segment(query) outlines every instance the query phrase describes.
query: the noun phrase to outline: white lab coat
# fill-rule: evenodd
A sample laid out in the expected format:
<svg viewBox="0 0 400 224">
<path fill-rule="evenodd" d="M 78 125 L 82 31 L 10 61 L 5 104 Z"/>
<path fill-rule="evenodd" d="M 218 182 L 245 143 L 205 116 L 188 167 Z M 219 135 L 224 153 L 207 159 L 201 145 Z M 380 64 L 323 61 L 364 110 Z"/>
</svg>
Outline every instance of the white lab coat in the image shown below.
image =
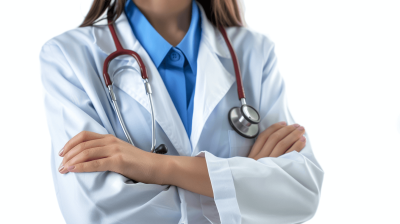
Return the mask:
<svg viewBox="0 0 400 224">
<path fill-rule="evenodd" d="M 189 140 L 180 118 L 157 70 L 147 53 L 134 36 L 125 14 L 116 21 L 116 30 L 124 48 L 138 52 L 146 64 L 153 91 L 158 144 L 163 142 L 169 149 L 168 154 L 205 157 L 213 189 L 214 199 L 173 186 L 163 186 L 152 184 L 134 183 L 120 174 L 112 172 L 76 173 L 60 174 L 57 170 L 62 160 L 57 153 L 70 138 L 84 130 L 105 134 L 111 134 L 126 140 L 104 83 L 102 72 L 104 60 L 115 48 L 108 26 L 77 28 L 64 33 L 50 40 L 43 46 L 40 56 L 48 124 L 52 140 L 51 165 L 56 193 L 61 211 L 67 223 L 75 224 L 102 223 L 136 223 L 191 224 L 220 223 L 227 224 L 302 223 L 312 218 L 318 207 L 323 177 L 323 171 L 312 152 L 308 135 L 306 146 L 300 153 L 292 152 L 276 158 L 263 158 L 256 160 L 246 158 L 255 140 L 243 138 L 230 127 L 227 117 L 229 109 L 240 105 L 231 58 L 227 47 L 219 31 L 207 20 L 203 9 L 199 6 L 202 12 L 202 35 L 199 49 L 192 130 Z M 241 69 L 247 103 L 257 109 L 261 115 L 260 132 L 276 122 L 285 121 L 289 124 L 295 123 L 287 107 L 284 82 L 277 68 L 277 62 L 273 43 L 266 36 L 242 27 L 227 28 L 227 33 L 237 54 Z M 133 58 L 121 57 L 110 64 L 110 75 L 119 67 L 129 65 L 137 70 L 125 69 L 111 77 L 120 108 L 135 145 L 139 148 L 149 151 L 151 144 L 151 124 L 150 107 L 137 64 Z"/>
</svg>

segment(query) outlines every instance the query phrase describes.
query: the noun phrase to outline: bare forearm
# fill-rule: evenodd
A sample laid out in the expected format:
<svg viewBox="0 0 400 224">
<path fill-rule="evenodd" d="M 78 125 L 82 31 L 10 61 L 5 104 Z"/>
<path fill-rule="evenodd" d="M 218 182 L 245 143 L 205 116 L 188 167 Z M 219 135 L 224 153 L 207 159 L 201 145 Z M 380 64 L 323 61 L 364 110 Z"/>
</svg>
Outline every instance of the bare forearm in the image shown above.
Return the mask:
<svg viewBox="0 0 400 224">
<path fill-rule="evenodd" d="M 176 156 L 156 155 L 159 160 L 158 164 L 163 164 L 164 169 L 156 175 L 159 183 L 173 185 L 206 196 L 213 197 L 213 192 L 205 158 L 199 157 Z M 305 144 L 305 138 L 301 136 L 305 133 L 304 128 L 297 124 L 287 126 L 286 122 L 282 122 L 272 125 L 260 134 L 250 153 L 249 158 L 257 159 L 265 157 L 277 157 L 285 153 L 293 151 L 301 151 Z M 286 141 L 278 144 L 284 137 Z"/>
<path fill-rule="evenodd" d="M 159 179 L 161 184 L 165 184 L 177 186 L 184 189 L 203 195 L 210 197 L 213 197 L 213 192 L 211 183 L 208 172 L 205 158 L 198 157 L 178 156 L 172 156 L 162 155 L 163 162 L 165 168 L 160 171 Z"/>
<path fill-rule="evenodd" d="M 109 134 L 105 135 L 92 132 L 83 131 L 69 140 L 59 155 L 63 157 L 63 161 L 60 165 L 59 172 L 63 174 L 70 172 L 84 172 L 111 171 L 119 173 L 133 180 L 145 183 L 173 185 L 206 196 L 213 197 L 213 191 L 207 168 L 207 164 L 205 158 L 197 157 L 162 155 L 144 151 L 132 145 Z M 304 128 L 299 125 L 292 125 L 288 126 L 283 122 L 272 125 L 260 134 L 250 153 L 249 157 L 255 159 L 266 157 L 277 157 L 285 153 L 292 151 L 301 151 L 305 144 L 305 138 L 301 137 L 304 133 Z"/>
</svg>

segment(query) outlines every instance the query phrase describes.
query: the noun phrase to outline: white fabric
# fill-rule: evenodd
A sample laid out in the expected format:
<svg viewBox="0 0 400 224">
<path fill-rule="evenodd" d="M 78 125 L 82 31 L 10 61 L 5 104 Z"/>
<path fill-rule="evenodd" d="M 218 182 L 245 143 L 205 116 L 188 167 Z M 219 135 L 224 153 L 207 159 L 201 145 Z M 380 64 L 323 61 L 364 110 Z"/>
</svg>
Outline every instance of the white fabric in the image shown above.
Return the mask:
<svg viewBox="0 0 400 224">
<path fill-rule="evenodd" d="M 194 101 L 192 133 L 189 140 L 183 125 L 158 72 L 148 55 L 134 36 L 124 14 L 117 20 L 116 29 L 123 46 L 139 53 L 146 64 L 152 89 L 156 114 L 158 143 L 165 143 L 169 149 L 169 154 L 185 156 L 205 156 L 214 193 L 214 199 L 173 186 L 161 186 L 152 184 L 134 183 L 123 176 L 112 172 L 75 173 L 61 174 L 56 170 L 63 159 L 56 154 L 68 140 L 83 130 L 115 135 L 120 138 L 126 140 L 115 113 L 102 76 L 103 61 L 115 48 L 107 26 L 77 28 L 53 38 L 43 46 L 40 57 L 48 123 L 52 140 L 51 165 L 55 187 L 60 208 L 67 223 L 162 223 L 166 224 L 187 223 L 192 224 L 215 223 L 231 224 L 282 223 L 301 223 L 311 219 L 317 209 L 321 191 L 323 172 L 313 154 L 308 136 L 306 146 L 300 153 L 294 152 L 275 158 L 263 158 L 256 161 L 246 157 L 255 139 L 245 139 L 231 129 L 226 115 L 231 108 L 239 105 L 233 67 L 228 49 L 220 33 L 209 23 L 202 8 L 202 35 L 198 59 L 198 67 Z M 261 116 L 260 131 L 279 121 L 286 121 L 290 124 L 294 123 L 286 102 L 284 82 L 277 68 L 274 45 L 269 38 L 246 28 L 233 27 L 226 30 L 238 57 L 248 104 L 259 110 Z M 136 70 L 124 69 L 112 78 L 120 109 L 136 147 L 149 151 L 151 145 L 151 125 L 150 108 L 137 63 L 131 58 L 121 57 L 110 64 L 110 74 L 121 66 L 132 65 Z"/>
</svg>

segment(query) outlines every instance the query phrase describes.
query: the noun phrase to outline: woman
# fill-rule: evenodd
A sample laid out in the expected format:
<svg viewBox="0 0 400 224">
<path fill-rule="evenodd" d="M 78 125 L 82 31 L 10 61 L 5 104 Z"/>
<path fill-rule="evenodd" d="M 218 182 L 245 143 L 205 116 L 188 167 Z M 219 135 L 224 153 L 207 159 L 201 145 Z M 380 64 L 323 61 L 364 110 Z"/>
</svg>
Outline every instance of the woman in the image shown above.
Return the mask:
<svg viewBox="0 0 400 224">
<path fill-rule="evenodd" d="M 312 218 L 318 206 L 323 176 L 323 171 L 313 155 L 303 127 L 294 123 L 286 103 L 284 82 L 277 69 L 274 45 L 268 38 L 244 27 L 238 3 L 234 0 L 211 0 L 207 1 L 177 0 L 117 0 L 111 3 L 105 0 L 95 0 L 81 27 L 71 30 L 52 39 L 43 46 L 41 54 L 42 78 L 45 91 L 45 103 L 52 142 L 52 170 L 59 206 L 67 223 L 228 223 L 301 223 Z M 117 117 L 102 75 L 104 59 L 116 49 L 108 26 L 97 24 L 104 12 L 113 24 L 123 47 L 137 52 L 144 61 L 152 88 L 155 111 L 157 140 L 167 146 L 169 150 L 166 156 L 149 152 L 152 140 L 150 108 L 137 63 L 132 57 L 120 57 L 110 62 L 109 71 L 122 115 L 135 146 L 128 143 Z M 239 106 L 232 57 L 217 25 L 223 25 L 238 57 L 247 103 L 259 111 L 260 119 L 258 140 L 242 137 L 230 126 L 227 116 L 230 108 Z M 118 69 L 130 67 L 135 69 Z"/>
</svg>

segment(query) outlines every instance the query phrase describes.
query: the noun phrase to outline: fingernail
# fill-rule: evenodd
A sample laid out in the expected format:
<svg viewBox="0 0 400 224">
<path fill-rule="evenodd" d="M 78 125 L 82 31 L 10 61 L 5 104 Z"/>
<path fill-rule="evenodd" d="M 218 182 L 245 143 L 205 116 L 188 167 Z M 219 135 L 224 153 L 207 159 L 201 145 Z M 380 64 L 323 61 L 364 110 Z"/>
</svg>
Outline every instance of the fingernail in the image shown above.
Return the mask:
<svg viewBox="0 0 400 224">
<path fill-rule="evenodd" d="M 293 126 L 297 128 L 298 127 L 300 127 L 300 125 L 298 124 L 293 124 Z"/>
<path fill-rule="evenodd" d="M 64 167 L 62 163 L 61 163 L 58 169 L 59 172 L 61 172 L 61 171 Z"/>
<path fill-rule="evenodd" d="M 300 139 L 301 142 L 305 142 L 306 139 L 303 135 Z"/>
<path fill-rule="evenodd" d="M 64 150 L 64 148 L 63 148 L 59 151 L 58 155 L 59 153 L 59 156 L 61 156 Z"/>
<path fill-rule="evenodd" d="M 304 127 L 302 126 L 296 128 L 301 131 L 304 130 Z"/>
<path fill-rule="evenodd" d="M 70 166 L 66 169 L 68 169 L 68 171 L 72 171 L 75 167 L 76 166 Z"/>
<path fill-rule="evenodd" d="M 282 122 L 279 122 L 279 124 L 284 125 L 288 124 L 284 121 L 280 121 Z"/>
</svg>

